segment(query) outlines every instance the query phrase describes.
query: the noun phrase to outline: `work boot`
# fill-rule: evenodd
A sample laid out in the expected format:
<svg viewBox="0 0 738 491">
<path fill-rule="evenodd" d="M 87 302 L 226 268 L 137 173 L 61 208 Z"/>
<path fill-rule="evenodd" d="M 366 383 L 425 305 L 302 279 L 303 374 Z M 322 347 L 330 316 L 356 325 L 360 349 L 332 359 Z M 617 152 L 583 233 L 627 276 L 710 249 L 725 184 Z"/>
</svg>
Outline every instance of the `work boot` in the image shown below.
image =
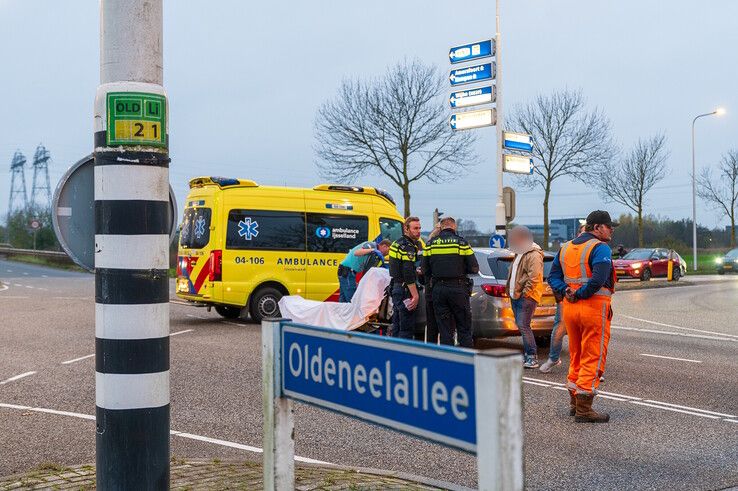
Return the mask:
<svg viewBox="0 0 738 491">
<path fill-rule="evenodd" d="M 592 405 L 594 397 L 594 394 L 586 394 L 580 393 L 576 395 L 576 401 L 575 422 L 580 423 L 607 423 L 609 420 L 609 414 L 605 413 L 598 413 L 592 409 Z"/>
<path fill-rule="evenodd" d="M 569 415 L 571 416 L 575 416 L 577 403 L 576 392 L 575 390 L 568 389 L 568 390 L 570 397 L 570 406 Z"/>
</svg>

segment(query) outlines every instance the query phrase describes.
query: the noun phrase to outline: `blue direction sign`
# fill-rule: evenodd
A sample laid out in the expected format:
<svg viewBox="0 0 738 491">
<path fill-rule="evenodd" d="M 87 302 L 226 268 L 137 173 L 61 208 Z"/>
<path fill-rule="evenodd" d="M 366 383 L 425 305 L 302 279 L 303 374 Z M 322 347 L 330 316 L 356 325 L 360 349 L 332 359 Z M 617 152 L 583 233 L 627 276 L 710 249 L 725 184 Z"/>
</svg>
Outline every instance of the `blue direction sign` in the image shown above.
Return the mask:
<svg viewBox="0 0 738 491">
<path fill-rule="evenodd" d="M 449 98 L 450 108 L 460 108 L 483 104 L 494 102 L 495 98 L 495 86 L 485 86 L 479 88 L 460 91 L 452 93 Z"/>
<path fill-rule="evenodd" d="M 506 241 L 505 236 L 499 234 L 495 234 L 490 237 L 489 244 L 490 248 L 505 248 L 506 244 Z"/>
<path fill-rule="evenodd" d="M 494 40 L 485 40 L 480 42 L 452 47 L 449 51 L 449 59 L 452 64 L 464 62 L 492 56 L 495 54 L 495 47 Z"/>
<path fill-rule="evenodd" d="M 528 152 L 532 152 L 533 146 L 533 138 L 530 134 L 511 132 L 504 132 L 503 134 L 504 148 Z"/>
<path fill-rule="evenodd" d="M 481 81 L 494 79 L 496 72 L 494 62 L 451 70 L 449 76 L 451 86 L 454 86 Z"/>
<path fill-rule="evenodd" d="M 474 360 L 473 352 L 456 348 L 428 345 L 372 335 L 284 323 L 281 334 L 281 354 L 282 392 L 284 396 L 303 401 L 471 452 L 476 452 L 476 402 Z"/>
</svg>

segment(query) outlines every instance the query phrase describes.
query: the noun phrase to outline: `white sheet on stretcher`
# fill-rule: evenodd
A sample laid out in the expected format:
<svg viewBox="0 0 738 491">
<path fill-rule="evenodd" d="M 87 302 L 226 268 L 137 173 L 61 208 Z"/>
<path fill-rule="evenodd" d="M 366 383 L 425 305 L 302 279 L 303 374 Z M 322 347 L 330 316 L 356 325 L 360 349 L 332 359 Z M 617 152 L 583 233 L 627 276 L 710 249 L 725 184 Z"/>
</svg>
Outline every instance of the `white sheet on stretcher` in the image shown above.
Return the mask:
<svg viewBox="0 0 738 491">
<path fill-rule="evenodd" d="M 323 302 L 305 299 L 300 296 L 296 295 L 282 297 L 279 302 L 281 316 L 298 323 L 342 330 L 353 330 L 365 323 L 368 317 L 377 311 L 383 299 L 385 290 L 390 282 L 389 270 L 374 267 L 368 270 L 359 282 L 358 287 L 350 303 Z"/>
</svg>

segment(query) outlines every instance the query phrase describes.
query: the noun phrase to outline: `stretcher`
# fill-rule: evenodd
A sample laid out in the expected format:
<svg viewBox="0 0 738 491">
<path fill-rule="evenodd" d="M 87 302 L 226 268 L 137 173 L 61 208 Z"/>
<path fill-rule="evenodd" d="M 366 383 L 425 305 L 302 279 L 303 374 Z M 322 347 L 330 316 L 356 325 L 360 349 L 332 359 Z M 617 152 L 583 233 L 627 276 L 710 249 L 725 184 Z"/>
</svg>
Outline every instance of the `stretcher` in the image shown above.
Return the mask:
<svg viewBox="0 0 738 491">
<path fill-rule="evenodd" d="M 379 267 L 372 267 L 362 276 L 351 302 L 347 303 L 323 302 L 305 299 L 298 295 L 293 295 L 282 297 L 279 302 L 279 307 L 282 317 L 297 323 L 341 330 L 359 330 L 367 332 L 385 331 L 388 326 L 391 315 L 390 303 L 387 292 L 391 280 L 387 269 Z"/>
</svg>

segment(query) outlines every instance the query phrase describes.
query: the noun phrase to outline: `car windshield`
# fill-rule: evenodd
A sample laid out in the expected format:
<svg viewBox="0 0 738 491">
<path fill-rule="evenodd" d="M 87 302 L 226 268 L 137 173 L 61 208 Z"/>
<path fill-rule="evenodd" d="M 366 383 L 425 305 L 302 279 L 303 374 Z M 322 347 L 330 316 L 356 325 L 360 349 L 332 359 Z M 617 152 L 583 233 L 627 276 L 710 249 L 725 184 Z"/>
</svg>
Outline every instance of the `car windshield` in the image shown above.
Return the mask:
<svg viewBox="0 0 738 491">
<path fill-rule="evenodd" d="M 731 250 L 726 254 L 726 258 L 733 259 L 738 259 L 738 248 Z"/>
<path fill-rule="evenodd" d="M 625 255 L 622 259 L 642 260 L 646 259 L 650 259 L 651 255 L 652 255 L 653 251 L 652 249 L 634 249 Z"/>
</svg>

